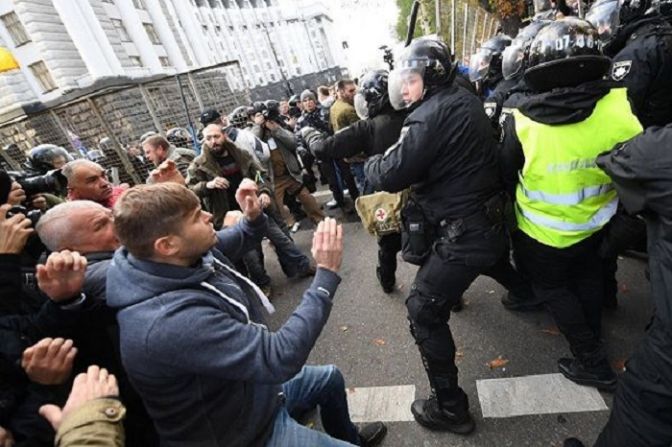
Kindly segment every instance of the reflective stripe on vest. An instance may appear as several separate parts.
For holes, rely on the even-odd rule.
[[[525,164],[519,175],[519,181],[516,193],[516,214],[519,228],[528,235],[543,244],[558,248],[568,247],[588,237],[603,227],[616,212],[618,201],[616,193],[610,178],[596,166],[595,160],[598,155],[633,137],[642,131],[641,125],[632,112],[624,87],[612,90],[597,102],[591,115],[581,122],[569,124],[549,125],[533,121],[518,110],[514,111],[516,133],[523,149]]]

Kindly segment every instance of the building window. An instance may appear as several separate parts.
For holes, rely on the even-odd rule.
[[[204,33],[207,33],[208,31],[208,26],[206,25],[202,25],[202,29]]]
[[[143,23],[146,32],[149,37],[150,41],[155,45],[159,45],[162,43],[161,42],[158,35],[155,30],[152,24],[148,23]]]
[[[41,61],[36,63],[29,65],[29,67],[35,77],[43,90],[43,94],[44,93],[54,90],[58,88],[51,75],[45,63]]]
[[[23,26],[15,12],[11,12],[0,17],[12,38],[17,47],[31,41],[27,34]]]
[[[144,5],[144,0],[133,0],[133,5],[134,3],[135,8],[145,10],[146,8],[145,3]]]
[[[114,0],[102,0],[104,4],[105,3],[114,4]]]
[[[159,57],[160,62],[163,67],[170,67],[171,65],[168,57]]]
[[[118,19],[111,19],[111,21],[120,38],[122,42],[128,42],[132,41],[122,21]]]
[[[142,67],[144,66],[140,57],[136,56],[130,56],[130,59],[132,63],[135,67]]]
[[[276,76],[274,74],[270,74],[270,78],[272,82],[275,82],[276,80]]]

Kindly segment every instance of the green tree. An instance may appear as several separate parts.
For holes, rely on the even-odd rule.
[[[417,19],[414,33],[414,37],[419,37],[425,34],[433,32],[435,28],[434,0],[427,1],[425,0],[423,6],[420,10]],[[408,32],[409,20],[414,0],[396,0],[398,8],[400,10],[396,26],[396,32],[397,36],[401,41],[405,41]],[[422,22],[423,18],[427,21],[425,26],[429,28],[427,33],[423,29]]]

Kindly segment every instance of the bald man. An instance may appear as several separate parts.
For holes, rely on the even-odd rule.
[[[66,178],[68,182],[67,188],[68,194],[68,200],[90,200],[99,204],[107,208],[112,208],[117,199],[127,187],[119,186],[113,186],[106,176],[104,168],[97,163],[88,160],[78,159],[68,163],[63,167],[62,173]]]

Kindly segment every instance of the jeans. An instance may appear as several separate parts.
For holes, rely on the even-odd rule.
[[[285,404],[280,410],[275,420],[272,434],[265,447],[307,446],[316,447],[345,447],[359,444],[358,431],[350,419],[345,391],[345,383],[341,373],[333,364],[325,366],[304,366],[299,374],[283,385],[283,392],[285,396]],[[314,430],[299,424],[295,419],[311,411],[318,405],[325,433]]]
[[[341,207],[344,203],[343,188],[347,187],[348,188],[353,203],[359,195],[359,191],[349,165],[342,159],[328,159],[323,161],[323,165],[324,173],[327,175],[329,186],[334,198]],[[339,174],[342,180],[342,184],[339,180]]]
[[[371,184],[367,180],[366,176],[364,172],[364,162],[358,162],[356,163],[351,163],[350,166],[351,171],[354,177],[361,195],[371,194],[374,190]]]
[[[267,237],[273,245],[283,272],[288,278],[304,272],[310,267],[310,262],[307,256],[302,253],[295,244],[293,240],[283,231],[273,218],[268,218],[268,228]]]

